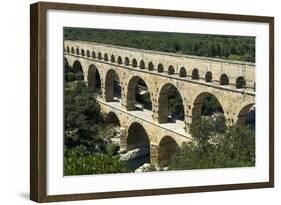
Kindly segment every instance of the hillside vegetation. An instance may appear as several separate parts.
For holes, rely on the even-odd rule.
[[[133,31],[109,30],[90,29],[80,28],[64,28],[64,36],[65,40],[73,40],[92,41],[100,43],[110,44],[141,49],[153,50],[158,51],[192,55],[210,57],[214,57],[232,60],[255,62],[255,37],[235,36],[212,35],[200,34],[172,33],[155,32]]]

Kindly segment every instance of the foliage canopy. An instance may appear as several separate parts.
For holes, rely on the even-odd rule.
[[[243,61],[255,62],[255,37],[237,36],[211,35],[205,34],[172,33],[158,32],[134,31],[110,30],[78,28],[65,28],[64,33],[65,40],[72,40],[93,41],[95,42],[142,49],[176,53],[200,56],[211,57],[226,58],[224,59]]]
[[[199,117],[191,124],[189,124],[190,132],[195,140],[183,144],[174,155],[168,168],[172,170],[191,169],[215,168],[238,167],[249,167],[255,165],[255,136],[253,131],[248,127],[235,124],[229,125],[225,125],[224,120],[220,118],[212,117]]]

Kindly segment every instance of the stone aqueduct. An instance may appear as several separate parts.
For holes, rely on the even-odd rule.
[[[121,149],[127,150],[146,143],[150,148],[150,163],[156,166],[165,166],[174,150],[184,142],[191,139],[187,131],[185,131],[183,123],[170,123],[167,121],[168,115],[168,85],[175,86],[178,90],[182,98],[184,108],[185,122],[190,122],[193,116],[200,113],[204,96],[209,93],[215,96],[220,103],[223,109],[225,118],[233,122],[244,123],[245,117],[251,108],[255,103],[255,63],[240,62],[210,58],[167,53],[137,49],[82,41],[64,41],[64,49],[65,63],[72,67],[79,66],[83,71],[84,80],[94,89],[96,84],[95,79],[95,74],[99,73],[101,81],[101,96],[97,98],[103,112],[108,114],[109,118],[117,118],[121,128]],[[151,97],[152,107],[152,111],[141,110],[135,110],[135,87],[138,79],[142,79],[146,84]],[[113,96],[113,82],[116,77],[119,79],[121,88],[121,98],[120,102],[115,102]],[[238,86],[239,80],[243,80],[246,84]],[[143,139],[141,135],[146,135],[149,139]]]

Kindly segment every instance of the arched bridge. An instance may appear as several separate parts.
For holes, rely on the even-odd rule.
[[[143,50],[117,46],[81,41],[64,41],[64,49],[65,63],[74,69],[79,70],[83,73],[83,78],[94,91],[97,85],[97,74],[100,78],[101,95],[97,99],[101,106],[103,112],[108,114],[108,119],[114,119],[119,122],[122,131],[121,144],[122,149],[131,149],[140,146],[148,146],[150,149],[150,159],[151,163],[157,166],[163,166],[167,164],[170,156],[174,151],[182,142],[190,140],[191,138],[185,128],[185,123],[191,122],[193,116],[201,113],[204,97],[210,94],[216,97],[222,107],[225,118],[231,122],[244,123],[246,116],[250,109],[255,103],[255,63],[250,63],[184,55]],[[173,123],[168,121],[168,93],[170,87],[175,87],[180,94],[183,102],[184,112],[184,120]],[[136,97],[135,95],[137,83],[141,80],[146,83],[151,100],[151,110],[145,110],[136,109]],[[121,90],[121,95],[119,100],[114,99],[114,79],[119,79]]]

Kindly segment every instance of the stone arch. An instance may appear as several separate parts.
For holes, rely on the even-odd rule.
[[[81,64],[80,61],[76,60],[73,62],[73,64],[72,68],[74,72],[82,72],[83,74],[83,69]]]
[[[90,57],[90,51],[88,49],[86,52],[86,56],[89,57]]]
[[[125,138],[125,146],[127,151],[133,150],[136,154],[135,158],[134,159],[125,161],[125,164],[129,167],[134,170],[146,163],[151,163],[150,158],[150,142],[149,135],[142,123],[138,122],[139,121],[135,121],[128,125],[126,140]]]
[[[168,68],[168,73],[169,75],[173,75],[175,72],[175,70],[173,66],[171,64]]]
[[[122,59],[120,55],[117,60],[118,65],[119,64],[122,64]]]
[[[81,61],[75,60],[72,67],[73,72],[76,73],[77,76],[76,77],[77,80],[84,80],[84,75],[83,68],[80,62]]]
[[[239,76],[236,80],[236,88],[241,89],[241,88],[245,88],[246,86],[246,81],[244,77],[243,76]]]
[[[212,82],[212,73],[213,72],[209,71],[207,73],[206,71],[205,78],[205,82]]]
[[[125,64],[127,67],[130,63],[130,61],[128,57],[125,57]]]
[[[75,52],[74,48],[72,46],[71,48],[71,53],[74,54]]]
[[[76,48],[76,55],[79,55],[80,53],[78,48]]]
[[[177,87],[170,83],[166,83],[160,88],[158,102],[158,122],[160,123],[175,122],[175,120],[184,120],[184,110],[183,99]],[[172,111],[169,106],[173,104],[169,101],[173,99],[177,101],[178,107],[175,108],[180,112],[178,113],[172,113]]]
[[[179,76],[182,77],[186,77],[187,75],[187,73],[185,67],[181,67],[179,72]]]
[[[255,124],[255,103],[250,103],[241,108],[240,110],[237,117],[237,124],[242,125],[246,125],[252,123],[252,120]],[[254,108],[253,113],[251,111],[252,108]]]
[[[98,52],[98,59],[101,60],[102,58],[102,53],[100,52]]]
[[[132,66],[135,67],[137,67],[137,61],[134,57],[132,61]]]
[[[91,92],[96,92],[101,91],[101,83],[100,74],[96,66],[92,64],[92,65],[89,66],[88,73],[88,87],[89,87]]]
[[[85,56],[85,52],[84,49],[81,49],[81,55],[84,56]]]
[[[108,61],[108,54],[106,52],[104,55],[104,61]]]
[[[227,75],[226,74],[222,74],[220,77],[220,85],[229,85],[229,79]]]
[[[127,150],[130,150],[138,148],[146,148],[149,152],[150,147],[150,143],[149,136],[148,132],[146,130],[143,125],[138,122],[134,121],[129,126],[128,125],[126,142],[127,146]]]
[[[157,69],[158,72],[161,73],[165,70],[164,69],[163,64],[159,63]]]
[[[115,61],[115,56],[113,55],[111,55],[111,62],[114,63]]]
[[[148,70],[152,71],[153,69],[154,71],[154,66],[152,62],[149,62],[148,66]]]
[[[224,110],[222,105],[218,98],[213,94],[208,92],[201,92],[201,93],[197,95],[194,101],[193,100],[192,115],[193,119],[198,116],[210,116],[214,114],[218,114],[220,113],[224,115]],[[207,101],[207,104],[211,104],[212,101],[212,106],[206,106],[206,103]],[[208,103],[209,101],[211,103]]]
[[[92,54],[92,58],[96,58],[96,54],[93,50]]]
[[[141,69],[145,69],[145,64],[143,60],[141,60],[140,63],[140,67]]]
[[[121,92],[120,81],[118,75],[116,71],[112,69],[111,69],[106,73],[105,82],[105,100],[106,102],[119,101],[119,100],[121,97]],[[118,85],[118,89],[117,87]]]
[[[196,68],[195,67],[192,71],[192,76],[191,74],[192,78],[192,79],[197,80],[200,78],[199,74],[199,70]]]
[[[70,54],[70,49],[68,45],[66,50],[68,54],[69,52]]]
[[[163,167],[168,166],[171,161],[172,157],[179,148],[179,147],[177,143],[172,137],[167,135],[162,138],[159,144],[158,153],[158,165],[159,167]]]
[[[69,67],[69,63],[66,57],[64,57],[64,68],[68,69]]]
[[[126,101],[126,109],[129,111],[136,110],[137,108],[144,109],[142,108],[151,109],[152,104],[147,105],[149,106],[141,105],[144,107],[136,107],[137,101],[137,94],[136,96],[137,91],[137,87],[141,81],[144,85],[142,87],[146,86],[149,97],[150,103],[151,103],[151,99],[150,95],[151,93],[148,87],[148,85],[145,81],[145,80],[138,76],[133,76],[133,77],[129,79],[128,84],[126,96],[127,96]]]
[[[69,64],[68,60],[65,56],[64,59],[64,65],[65,79],[68,80],[73,80],[73,77],[71,78],[70,79],[67,75],[67,73],[72,71],[72,69]]]
[[[106,123],[115,124],[119,126],[120,128],[121,124],[120,122],[121,122],[118,116],[115,112],[111,111],[109,112],[105,115],[105,121]]]

